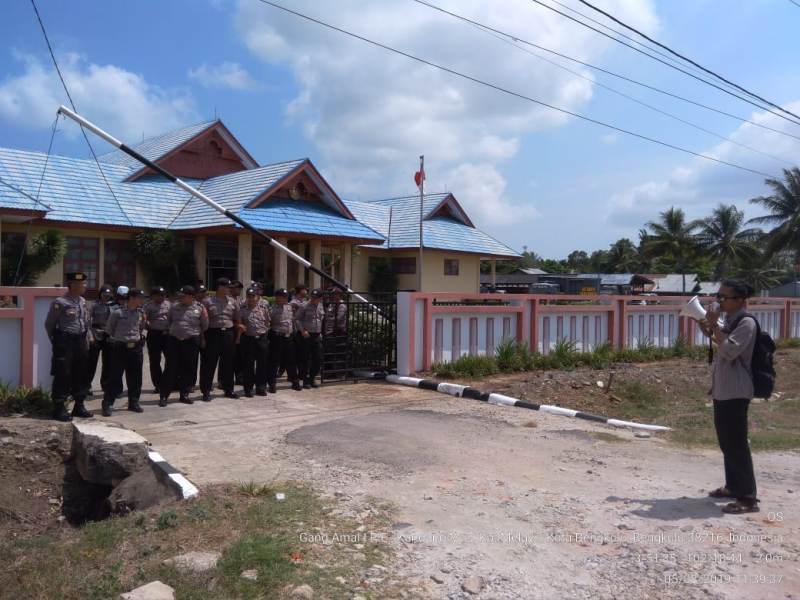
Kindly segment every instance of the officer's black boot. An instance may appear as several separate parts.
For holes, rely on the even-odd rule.
[[[245,397],[250,398],[254,397],[253,391],[252,387],[248,388],[245,388],[244,393]]]
[[[64,422],[68,422],[72,420],[72,418],[66,408],[65,404],[62,400],[61,402],[56,402],[54,407],[53,418],[55,420]]]
[[[202,397],[202,401],[205,402],[210,402],[211,400],[211,396],[209,392],[203,392]]]
[[[311,386],[311,381],[307,378],[305,379],[304,380],[302,386],[303,389],[309,389],[313,386]]]
[[[319,386],[319,384],[317,383],[315,378],[311,378],[310,381],[310,387],[313,388],[318,388]]]
[[[162,407],[166,407],[168,402],[168,397],[163,395],[161,395],[159,401],[159,406]]]
[[[181,393],[179,400],[182,403],[189,404],[193,404],[194,400],[190,397],[188,395],[182,394]]]
[[[102,402],[101,407],[101,412],[102,416],[106,417],[110,417],[112,414],[112,405],[104,399]]]
[[[238,399],[239,398],[239,394],[233,390],[231,390],[225,393],[226,398],[234,399]],[[252,395],[248,397],[252,397]]]
[[[271,383],[268,388],[268,392],[273,394],[277,391],[275,383]]]
[[[302,387],[299,381],[300,380],[294,380],[292,383],[292,389],[296,391],[302,391],[303,388]]]
[[[87,410],[84,405],[84,401],[82,400],[76,400],[72,412],[72,416],[82,418],[89,418],[93,417],[93,413]]]
[[[142,407],[141,407],[138,399],[129,399],[128,406],[128,410],[132,412],[140,413],[144,412],[143,411]]]
[[[262,397],[267,395],[267,391],[266,387],[257,387],[256,390],[256,395],[261,396],[263,396]]]

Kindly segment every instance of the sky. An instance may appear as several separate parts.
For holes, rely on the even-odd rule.
[[[800,165],[800,127],[647,58],[528,0],[428,0],[438,6],[511,35],[757,123],[760,127],[685,103],[486,31],[411,0],[275,0],[297,11],[540,102],[755,171],[750,172],[695,157],[472,82],[285,13],[258,0],[140,0],[136,1],[36,0],[52,45],[79,112],[128,144],[173,128],[220,117],[261,165],[308,156],[342,197],[365,200],[417,193],[413,175],[425,154],[426,192],[452,191],[479,227],[519,251],[524,248],[557,259],[576,249],[600,250],[623,236],[637,241],[639,228],[671,206],[683,208],[691,219],[707,216],[718,203],[735,204],[751,218],[761,213],[747,199],[769,193],[764,176],[782,177],[782,169]],[[594,4],[719,74],[800,115],[800,35],[800,8],[787,0],[595,0]],[[0,36],[0,146],[46,152],[57,107],[66,100],[29,0],[5,0]],[[91,154],[75,126],[61,120],[54,142],[53,153],[84,158]],[[576,0],[557,2],[620,29]],[[602,87],[606,86],[674,116],[669,117]],[[111,148],[95,138],[98,155]],[[540,1],[575,16],[552,0]],[[702,126],[702,132],[676,119]]]

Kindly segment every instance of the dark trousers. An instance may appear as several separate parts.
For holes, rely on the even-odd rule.
[[[308,338],[300,336],[300,346],[298,349],[298,375],[302,380],[313,379],[320,373],[324,353],[323,344],[323,339],[320,333],[310,333]]]
[[[198,341],[194,338],[190,338],[183,340],[168,335],[166,341],[166,356],[165,369],[161,380],[160,395],[167,398],[173,389],[178,389],[182,398],[188,396],[196,379],[197,359],[199,351]]]
[[[246,391],[252,391],[254,384],[257,389],[265,388],[268,382],[274,385],[274,380],[269,377],[268,365],[269,355],[269,337],[265,334],[257,337],[242,335],[238,346],[241,361],[243,386]]]
[[[70,395],[77,401],[82,402],[86,395],[86,371],[88,363],[88,342],[85,335],[75,335],[67,334],[55,331],[52,342],[52,358],[51,373],[54,377],[51,392],[54,403],[64,403]]]
[[[102,357],[101,375],[100,382],[102,391],[105,391],[109,372],[110,358],[108,342],[105,338],[105,333],[95,331],[95,336],[102,336],[104,339],[97,340],[89,346],[87,365],[87,393],[91,392],[93,381],[95,377],[99,359]]]
[[[206,330],[206,347],[201,357],[200,366],[200,388],[203,393],[208,393],[212,391],[215,372],[219,364],[219,381],[226,394],[234,391],[234,370],[235,348],[234,329],[230,328],[224,330],[216,328]]]
[[[166,343],[168,335],[167,331],[153,330],[148,330],[146,341],[148,354],[149,368],[152,383],[157,390],[161,387],[161,380],[163,373],[161,363],[162,355],[166,357]]]
[[[244,361],[244,357],[242,353],[241,345],[235,345],[234,370],[234,380],[236,385],[240,385],[243,384]]]
[[[109,342],[110,366],[109,382],[104,392],[104,403],[109,405],[113,404],[115,399],[122,391],[122,378],[124,372],[129,402],[138,401],[141,393],[142,383],[143,357],[143,342],[134,343],[131,348],[127,343],[115,342]]]
[[[757,497],[756,484],[752,459],[748,439],[748,408],[750,403],[750,399],[733,399],[721,401],[714,400],[714,422],[720,448],[724,456],[725,485],[736,499],[752,503]]]
[[[269,356],[268,379],[275,383],[279,368],[283,368],[286,372],[288,380],[294,382],[298,379],[296,356],[296,345],[294,335],[287,337],[276,333],[270,330],[269,337]]]

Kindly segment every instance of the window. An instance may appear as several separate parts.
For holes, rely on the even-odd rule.
[[[104,267],[103,282],[114,287],[125,285],[131,287],[136,285],[136,265],[132,240],[106,239],[104,243]]]
[[[416,274],[416,257],[391,257],[391,264],[392,272],[396,274]]]
[[[86,274],[87,280],[87,288],[95,291],[98,287],[99,251],[99,238],[66,237],[67,249],[64,259],[64,273],[75,272],[82,272]]]
[[[444,259],[444,276],[459,276],[459,259]]]
[[[238,252],[237,242],[225,240],[207,240],[207,259],[206,284],[211,288],[215,283],[216,279],[224,277],[234,280],[237,278]]]

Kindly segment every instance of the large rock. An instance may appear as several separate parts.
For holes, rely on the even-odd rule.
[[[115,514],[122,514],[136,510],[144,510],[165,501],[178,499],[177,492],[157,477],[152,465],[148,464],[126,479],[114,488],[108,498],[110,505],[110,513]]]
[[[77,469],[84,480],[92,483],[115,486],[122,480],[148,465],[148,451],[146,439],[131,430],[90,422],[88,423],[74,423],[72,453]]]
[[[218,552],[211,552],[193,551],[167,559],[162,562],[166,565],[175,567],[179,571],[198,573],[203,573],[215,569],[218,561],[222,555]]]
[[[173,588],[159,581],[154,581],[145,585],[139,587],[129,592],[120,595],[118,600],[175,600],[175,596]]]

